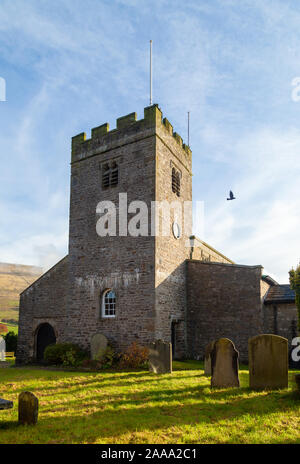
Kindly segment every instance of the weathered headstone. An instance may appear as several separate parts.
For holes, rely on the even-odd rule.
[[[91,340],[91,357],[93,360],[98,359],[100,359],[102,354],[104,354],[108,344],[108,340],[103,334],[99,333],[98,333],[94,335],[93,336]]]
[[[3,400],[5,399],[0,398],[0,410],[7,409],[9,409],[13,407],[13,402],[8,400]]]
[[[208,344],[205,349],[204,368],[204,375],[209,376],[211,376],[211,353],[213,349],[215,342],[216,341],[213,341]]]
[[[276,335],[268,334],[263,334],[249,339],[248,345],[249,353],[249,387],[255,389],[273,389],[288,388],[288,339]]]
[[[149,352],[149,371],[156,373],[172,373],[172,343],[166,343],[161,340],[157,340],[150,345]]]
[[[27,392],[23,392],[19,395],[18,402],[18,419],[20,424],[35,425],[38,419],[38,399],[33,393],[25,391]]]
[[[234,387],[239,387],[238,360],[239,354],[234,345],[232,341],[226,338],[221,338],[214,343],[213,349],[211,353],[211,368],[212,372],[211,383],[211,387],[221,388]]]
[[[0,337],[0,361],[5,361],[6,345],[4,338],[1,335]]]

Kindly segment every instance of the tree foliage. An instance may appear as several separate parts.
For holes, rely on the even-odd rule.
[[[18,336],[13,331],[9,331],[4,337],[6,344],[6,351],[9,352],[16,352],[17,348],[17,342]]]
[[[1,334],[9,332],[8,331],[7,326],[4,324],[0,323],[0,332]]]
[[[300,263],[297,268],[294,270],[293,268],[290,272],[289,270],[290,280],[290,284],[291,288],[295,291],[295,299],[296,305],[298,309],[298,328],[300,332]]]

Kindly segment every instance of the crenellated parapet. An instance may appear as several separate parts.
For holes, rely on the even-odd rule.
[[[144,108],[144,118],[137,121],[137,113],[134,112],[119,118],[116,121],[116,128],[109,131],[109,124],[106,123],[91,130],[91,138],[87,139],[86,134],[84,132],[72,137],[72,163],[84,158],[101,146],[105,150],[110,148],[111,145],[115,145],[119,143],[121,138],[126,138],[136,136],[141,131],[152,131],[154,134],[155,128],[160,127],[173,137],[174,140],[183,151],[188,160],[191,158],[191,150],[183,141],[180,135],[173,131],[173,127],[167,119],[162,117],[162,113],[157,104]]]

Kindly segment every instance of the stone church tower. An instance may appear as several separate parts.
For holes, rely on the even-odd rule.
[[[86,135],[82,133],[72,138],[70,214],[69,235],[69,254],[20,295],[20,332],[18,352],[18,359],[41,357],[45,345],[52,341],[71,341],[89,350],[91,337],[96,333],[103,333],[119,349],[126,348],[134,339],[144,345],[158,338],[172,342],[178,356],[184,355],[186,346],[184,322],[186,307],[185,261],[190,257],[189,239],[190,235],[178,221],[174,209],[170,209],[169,235],[153,234],[153,216],[161,217],[162,213],[152,202],[178,202],[184,212],[183,203],[192,201],[192,161],[191,152],[166,118],[162,119],[162,114],[157,104],[144,109],[144,119],[137,121],[135,112],[117,119],[116,129],[109,131],[108,123],[92,129],[90,139],[86,140]],[[126,233],[126,224],[119,219],[119,212],[124,211],[124,204],[120,202],[119,194],[127,194],[128,222],[135,216],[130,208],[137,201],[143,201],[148,207],[148,236],[132,236]],[[108,201],[116,205],[116,236],[99,236],[96,229],[98,217],[96,210],[98,203]],[[47,332],[47,324],[53,329],[52,334]],[[39,337],[40,329],[48,334]]]
[[[186,245],[189,237],[182,233],[178,240],[172,233],[172,210],[169,236],[151,236],[151,206],[155,201],[182,202],[192,200],[191,152],[187,146],[183,145],[181,137],[175,133],[167,119],[162,120],[162,113],[156,104],[144,109],[144,119],[136,121],[136,113],[117,119],[117,128],[109,132],[106,124],[92,130],[91,140],[85,140],[85,135],[81,134],[73,138],[72,145],[69,257],[68,329],[64,337],[88,347],[92,333],[102,332],[122,349],[135,339],[141,343],[147,343],[158,337],[171,341],[171,321],[177,321],[178,331],[185,312],[185,261],[189,256],[189,249]],[[127,208],[120,203],[119,194],[127,195],[127,206],[136,201],[142,201],[148,206],[148,236],[125,236],[126,231],[119,230],[124,224],[120,224],[119,213],[116,217],[116,236],[98,236],[96,229],[96,206],[101,201],[109,201],[118,206],[117,214]],[[115,314],[108,318],[103,312],[103,294],[109,289],[113,290],[115,301]],[[128,212],[128,222],[135,215]],[[180,191],[176,191],[177,184]]]
[[[92,129],[90,140],[82,133],[72,138],[69,240],[69,254],[20,294],[19,332],[17,354],[17,363],[33,360],[42,360],[45,348],[50,343],[73,342],[90,351],[92,337],[98,333],[104,334],[117,351],[125,349],[134,341],[146,345],[158,338],[172,343],[174,357],[203,358],[205,347],[211,341],[221,337],[232,339],[240,353],[240,358],[247,362],[248,350],[248,339],[267,330],[290,338],[297,323],[297,312],[292,295],[286,298],[287,290],[269,278],[262,278],[262,266],[238,265],[204,242],[191,235],[192,167],[192,153],[155,104],[144,109],[144,118],[137,121],[135,112],[117,119],[116,129],[109,131],[108,123]],[[108,236],[98,225],[112,224],[116,227]],[[169,218],[161,208],[163,204],[171,209]]]

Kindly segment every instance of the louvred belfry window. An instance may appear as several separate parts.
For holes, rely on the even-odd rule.
[[[110,169],[108,164],[107,164],[103,166],[102,177],[102,188],[107,189],[105,188],[109,188],[110,180]]]
[[[114,186],[118,184],[118,166],[116,162],[115,161],[112,165],[111,170],[111,186]]]
[[[173,167],[172,170],[172,190],[179,198],[180,194],[180,172],[178,171]]]
[[[111,164],[107,163],[103,165],[102,172],[102,188],[105,189],[118,185],[119,179],[119,167],[117,163],[116,162],[112,162]]]

